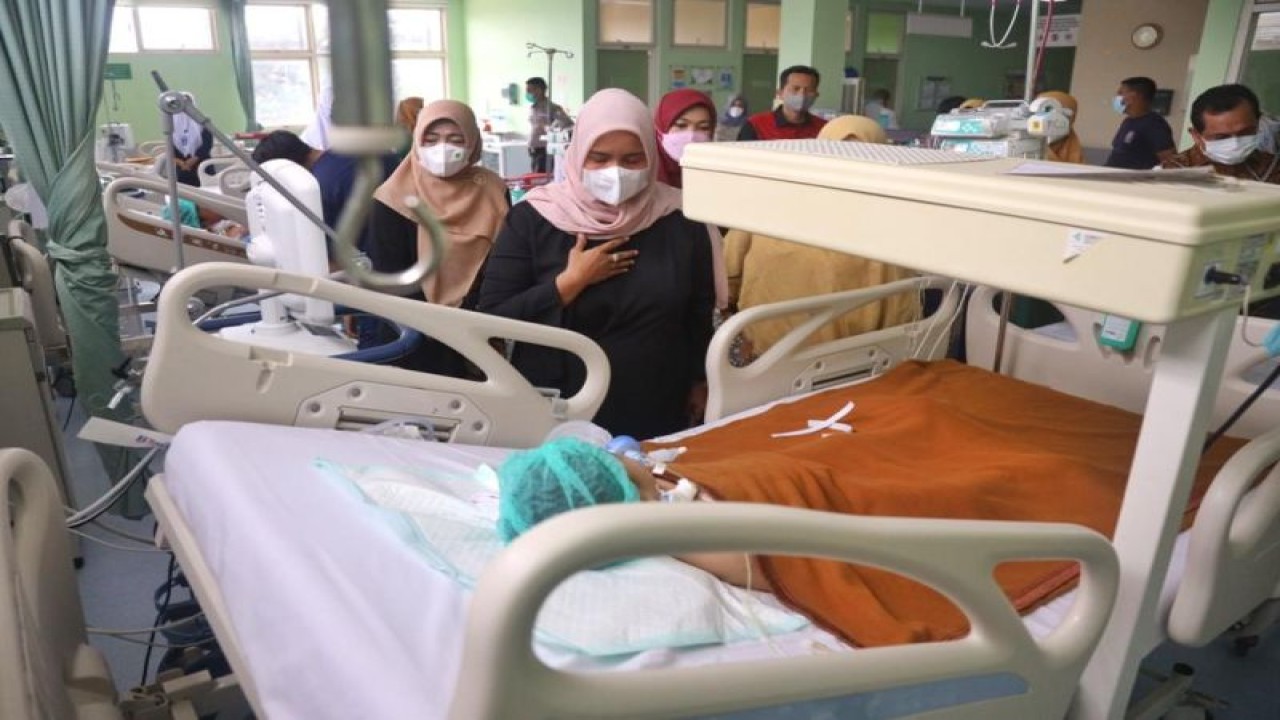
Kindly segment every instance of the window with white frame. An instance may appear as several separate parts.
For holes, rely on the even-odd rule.
[[[747,4],[747,16],[745,42],[745,48],[749,50],[769,50],[776,51],[779,47],[781,31],[781,7],[775,3],[765,3],[753,2]]]
[[[213,52],[217,50],[214,14],[211,7],[189,4],[177,5],[144,4],[132,5],[120,4],[113,8],[112,21],[109,40],[109,52],[115,54],[150,52]]]
[[[266,127],[307,125],[314,116],[320,93],[331,84],[331,47],[327,8],[324,4],[307,2],[264,2],[246,4],[246,25],[251,52],[257,120]],[[387,10],[392,59],[393,97],[397,100],[416,95],[430,101],[447,96],[446,20],[444,6],[425,4],[397,4]]]

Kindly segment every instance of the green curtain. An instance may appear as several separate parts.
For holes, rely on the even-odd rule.
[[[117,278],[107,251],[106,225],[94,156],[96,110],[100,102],[114,0],[6,0],[0,4],[0,120],[14,150],[18,164],[48,208],[47,249],[55,265],[56,290],[71,342],[78,399],[90,414],[128,421],[133,409],[126,403],[113,412],[107,408],[116,378],[111,371],[125,360],[120,343],[119,310],[115,293]],[[118,477],[129,458],[127,453],[103,448],[102,456],[110,476]]]
[[[245,16],[246,0],[221,0],[223,14],[228,20],[233,66],[239,97],[245,114],[247,131],[255,131],[261,128],[256,119],[256,111],[251,58]]]

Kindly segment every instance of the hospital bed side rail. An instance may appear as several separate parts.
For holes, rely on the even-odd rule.
[[[609,505],[579,510],[548,520],[517,540],[483,573],[471,600],[460,679],[449,717],[455,720],[496,720],[500,718],[648,718],[710,714],[842,696],[958,678],[1008,673],[1025,681],[1025,692],[911,714],[912,718],[1007,720],[1064,717],[1085,664],[1105,626],[1118,586],[1118,561],[1108,539],[1086,528],[1062,524],[865,517],[747,503],[697,503],[689,505]],[[777,553],[825,557],[872,565],[907,575],[944,593],[970,618],[972,632],[957,641],[875,648],[706,667],[586,674],[553,670],[537,660],[532,648],[533,625],[543,602],[559,583],[576,572],[630,557],[704,551]],[[1043,639],[1034,640],[991,576],[996,565],[1010,561],[1053,558],[1077,561],[1081,567],[1080,593],[1063,623]]]
[[[0,504],[0,716],[6,720],[36,720],[44,718],[65,718],[79,720],[120,720],[111,674],[100,652],[87,643],[84,620],[73,564],[71,547],[64,523],[63,500],[55,478],[39,457],[26,449],[0,449],[0,494],[9,500]]]
[[[1121,352],[1098,343],[1104,313],[1059,303],[1052,304],[1065,317],[1059,328],[1069,328],[1074,339],[1047,334],[1045,328],[1031,329],[1010,325],[1007,330],[1003,366],[1006,375],[1140,414],[1144,410],[1167,328],[1158,324],[1143,324],[1136,336],[1132,352]],[[1251,346],[1242,338],[1245,333],[1257,343],[1278,321],[1261,318],[1238,319],[1232,334],[1222,382],[1213,410],[1212,423],[1216,427],[1256,389],[1256,384],[1247,374],[1269,357],[1264,349]],[[969,364],[991,368],[1001,315],[991,304],[1000,291],[986,285],[974,289],[966,315],[966,346]],[[1280,392],[1266,392],[1232,430],[1233,436],[1256,437],[1280,424]]]
[[[1205,646],[1262,605],[1280,597],[1280,464],[1280,426],[1246,445],[1223,466],[1201,502],[1191,533],[1186,571],[1175,598],[1168,621],[1169,637],[1175,641],[1190,646]]]
[[[166,273],[173,269],[173,240],[171,222],[164,219],[162,199],[167,192],[166,181],[155,177],[123,176],[111,182],[104,191],[103,200],[108,232],[108,251],[120,264]],[[247,263],[245,241],[224,236],[201,228],[184,227],[183,234],[188,264],[219,261]],[[247,226],[247,215],[243,200],[182,185],[178,189],[178,196],[210,209],[235,222]],[[136,191],[143,191],[144,198],[130,197]]]
[[[387,295],[323,279],[309,278],[267,268],[208,262],[179,272],[166,285],[158,306],[156,337],[143,379],[142,406],[145,416],[159,431],[174,432],[189,421],[219,419],[314,427],[340,427],[344,417],[385,419],[397,415],[425,416],[456,425],[451,441],[528,448],[540,442],[551,428],[565,419],[590,419],[599,407],[609,386],[610,369],[604,351],[588,337],[565,330]],[[466,380],[390,367],[370,365],[233,342],[198,330],[187,315],[187,300],[202,289],[228,286],[263,289],[312,296],[376,315],[422,332],[461,353],[483,373],[484,380]],[[506,339],[563,349],[581,359],[587,370],[584,386],[570,398],[552,400],[532,385],[490,344],[492,339]]]
[[[707,422],[784,398],[879,375],[907,359],[938,359],[946,355],[951,328],[960,306],[956,281],[935,276],[905,279],[871,287],[753,307],[733,315],[721,325],[711,340],[705,363],[708,381]],[[915,321],[808,346],[803,345],[809,337],[835,319],[858,308],[900,293],[922,293],[927,289],[944,290],[942,302],[932,315]],[[805,319],[750,364],[739,368],[730,362],[730,352],[736,337],[751,325],[766,319],[804,315]]]

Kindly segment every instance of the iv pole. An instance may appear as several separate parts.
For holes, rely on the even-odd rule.
[[[547,100],[552,103],[553,68],[554,56],[558,54],[563,55],[565,59],[572,59],[575,54],[571,51],[544,47],[528,41],[526,45],[527,52],[525,57],[531,57],[539,52],[545,53],[547,60]]]

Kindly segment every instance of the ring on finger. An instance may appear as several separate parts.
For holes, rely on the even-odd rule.
[[[619,262],[619,256],[615,253],[610,253],[609,258],[611,263],[616,264]]]

